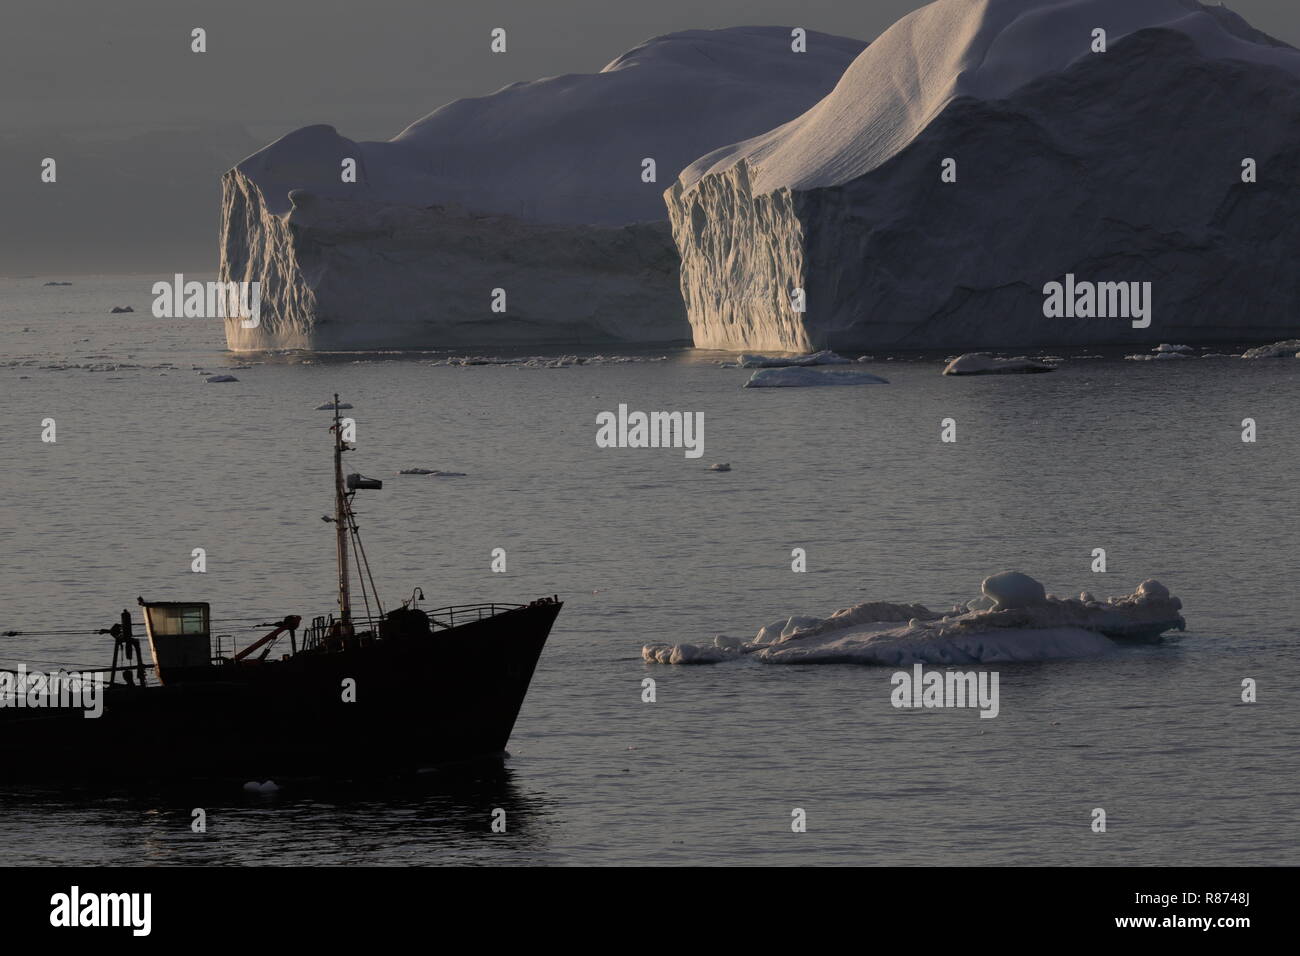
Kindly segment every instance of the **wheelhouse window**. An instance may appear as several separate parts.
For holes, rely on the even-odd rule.
[[[153,635],[163,637],[189,635],[207,635],[209,626],[208,617],[208,605],[204,604],[188,605],[154,606],[146,608],[149,618],[150,630]]]
[[[170,671],[211,665],[211,645],[209,629],[209,604],[201,602],[144,603],[146,627],[158,676],[162,683],[167,684]]]

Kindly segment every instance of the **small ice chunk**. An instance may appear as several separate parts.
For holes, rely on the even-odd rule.
[[[1148,579],[1140,583],[1134,595],[1141,600],[1166,601],[1170,598],[1170,591],[1159,582],[1153,579]]]
[[[643,660],[650,663],[673,664],[679,665],[690,664],[706,664],[717,663],[735,656],[736,652],[716,646],[685,644],[670,645],[661,643],[645,645],[642,649]]]
[[[1041,583],[1026,574],[1016,571],[1005,571],[986,578],[981,585],[982,593],[995,601],[994,610],[1003,610],[1023,608],[1044,603],[1046,599],[1045,589]]]
[[[752,368],[807,367],[817,365],[840,364],[849,364],[850,360],[844,358],[829,350],[823,350],[816,353],[792,356],[773,356],[757,354],[742,354],[738,360],[741,368]]]
[[[966,375],[1028,373],[1038,373],[1054,371],[1055,366],[1036,361],[1023,356],[1012,358],[999,358],[983,352],[964,354],[950,361],[941,374],[955,376]]]
[[[744,384],[743,388],[841,386],[876,384],[888,384],[888,380],[863,371],[824,372],[804,367],[762,368],[754,372],[750,379]]]
[[[1191,346],[1180,344],[1175,344],[1161,343],[1151,351],[1161,353],[1171,353],[1190,352],[1194,350]]]
[[[782,639],[787,638],[801,631],[813,628],[823,623],[823,619],[810,616],[791,616],[786,622],[780,633]]]

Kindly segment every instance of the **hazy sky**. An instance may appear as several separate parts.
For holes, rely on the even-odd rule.
[[[643,0],[220,0],[6,0],[0,35],[0,173],[0,273],[216,268],[217,177],[247,153],[294,128],[323,121],[353,139],[387,139],[427,112],[457,97],[487,94],[511,82],[570,72],[592,72],[645,38],[680,29],[780,23],[870,40],[921,2],[913,0]],[[1229,5],[1266,33],[1300,46],[1300,3],[1295,0],[1238,0]],[[33,195],[40,158],[62,149],[59,191]],[[495,56],[488,51],[489,30],[498,25],[509,31],[509,53]],[[208,53],[190,53],[190,30],[197,25],[207,29]],[[133,205],[150,182],[159,186],[131,224]]]

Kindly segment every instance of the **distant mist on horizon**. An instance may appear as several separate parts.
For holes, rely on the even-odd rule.
[[[199,0],[183,7],[164,0],[133,0],[110,7],[84,0],[53,4],[15,0],[6,5],[6,26],[0,37],[0,95],[5,123],[0,132],[0,203],[5,212],[0,239],[0,276],[216,271],[221,174],[234,163],[294,128],[323,122],[356,140],[386,140],[437,107],[462,97],[487,95],[508,84],[563,73],[591,73],[649,37],[681,30],[753,25],[786,25],[871,40],[910,10],[926,5],[918,0],[784,0],[655,0],[654,4],[612,6],[605,0],[500,0],[433,7],[402,0],[375,0],[363,5],[332,0]],[[1300,45],[1300,5],[1291,0],[1241,0],[1227,5],[1257,28],[1287,43]],[[506,55],[489,54],[489,30],[507,27],[511,44]],[[58,159],[58,183],[40,183],[40,161],[48,155]],[[190,52],[190,30],[207,30],[207,53]]]

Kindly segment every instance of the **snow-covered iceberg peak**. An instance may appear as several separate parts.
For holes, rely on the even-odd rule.
[[[1041,77],[1058,73],[1090,55],[1094,29],[1105,29],[1108,46],[1143,28],[1164,27],[1187,33],[1203,56],[1272,65],[1300,75],[1300,52],[1253,29],[1238,16],[1222,6],[1209,7],[1192,0],[937,0],[900,19],[858,56],[829,95],[810,110],[777,129],[701,158],[682,172],[682,184],[690,185],[708,172],[744,159],[757,168],[751,187],[758,193],[778,188],[803,189],[842,184],[876,168],[910,144],[948,104],[962,95],[982,100],[1001,99]]]
[[[720,148],[691,164],[665,194],[682,263],[682,287],[697,347],[728,349],[983,348],[1170,341],[1170,329],[1189,340],[1239,339],[1294,325],[1300,279],[1278,288],[1274,274],[1300,241],[1300,199],[1286,191],[1300,134],[1288,118],[1300,110],[1300,52],[1258,32],[1229,10],[1186,0],[938,0],[899,20],[856,59],[830,94],[802,115],[761,135]],[[1155,285],[1154,321],[1141,329],[1113,319],[1044,319],[1043,284],[1071,273],[1091,281],[1147,281]],[[1255,160],[1258,180],[1242,181],[1245,158]],[[800,312],[791,308],[793,289],[802,290]],[[1206,284],[1207,273],[1228,281]]]
[[[680,664],[715,663],[749,654],[766,663],[805,664],[844,663],[897,666],[923,662],[937,665],[1041,660],[1099,655],[1113,649],[1116,641],[1152,643],[1168,630],[1185,628],[1180,601],[1156,580],[1143,581],[1132,593],[1101,602],[1086,592],[1075,598],[1061,598],[1047,594],[1041,583],[1020,571],[1006,571],[984,579],[981,596],[942,615],[918,604],[870,602],[839,610],[826,619],[793,615],[762,627],[750,641],[721,636],[706,644],[647,644],[641,653],[647,662]]]

